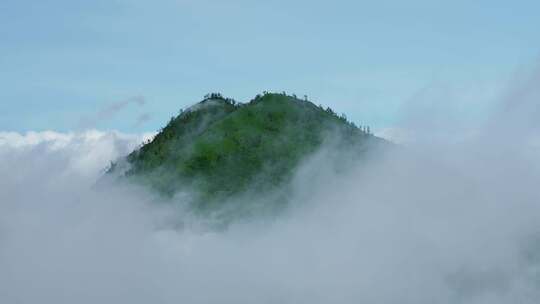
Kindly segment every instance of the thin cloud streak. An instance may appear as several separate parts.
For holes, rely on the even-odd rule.
[[[133,105],[140,107],[144,106],[146,103],[145,97],[138,95],[140,96],[134,96],[127,99],[112,103],[103,108],[99,110],[94,114],[88,117],[82,117],[79,123],[79,129],[97,128],[98,124],[104,121],[107,121],[113,118],[128,107],[128,106]]]

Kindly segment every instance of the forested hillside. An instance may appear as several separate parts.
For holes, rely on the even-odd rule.
[[[379,144],[384,141],[373,136],[367,127],[360,128],[347,120],[344,115],[339,116],[329,108],[325,109],[307,100],[284,94],[265,93],[256,97],[247,103],[241,104],[217,94],[208,94],[204,100],[185,110],[171,120],[152,140],[133,152],[125,158],[123,176],[133,182],[147,186],[161,194],[170,197],[179,191],[189,189],[196,196],[193,204],[196,210],[203,212],[213,210],[233,196],[248,192],[261,194],[275,192],[286,187],[296,169],[303,159],[317,150],[325,142],[337,148],[357,151],[359,156],[373,144]],[[287,201],[281,196],[274,204],[281,204]],[[109,172],[120,171],[117,165],[113,165]]]

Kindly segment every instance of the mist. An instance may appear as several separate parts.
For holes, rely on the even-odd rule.
[[[540,299],[540,163],[538,134],[539,72],[514,80],[478,125],[462,124],[458,121],[432,123],[430,112],[441,107],[438,103],[416,105],[413,100],[404,110],[401,128],[415,139],[388,151],[378,151],[366,161],[350,163],[347,170],[336,170],[331,160],[339,154],[325,147],[305,161],[295,174],[290,209],[273,220],[239,222],[220,232],[172,225],[176,217],[191,217],[176,204],[158,204],[152,194],[130,185],[94,186],[109,162],[127,153],[152,135],[127,135],[114,132],[0,134],[0,299],[2,303],[399,303],[537,303]],[[445,137],[452,128],[468,131],[463,136]],[[451,102],[439,96],[438,102]]]

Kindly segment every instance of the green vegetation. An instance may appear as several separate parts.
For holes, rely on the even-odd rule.
[[[370,134],[368,128],[359,128],[347,121],[345,117],[336,115],[330,108],[324,109],[308,101],[306,96],[303,100],[283,94],[265,93],[244,104],[239,104],[218,94],[207,95],[204,100],[171,119],[155,138],[127,156],[128,169],[123,175],[130,180],[148,186],[166,196],[173,196],[176,192],[186,189],[195,190],[197,196],[193,203],[195,210],[202,212],[213,210],[220,204],[225,204],[228,198],[248,192],[257,193],[271,193],[285,187],[303,158],[317,150],[326,140],[337,146],[357,149],[358,152],[364,151],[368,142],[381,140]],[[112,165],[109,172],[117,171],[117,165]],[[284,199],[278,198],[279,204],[283,203]]]

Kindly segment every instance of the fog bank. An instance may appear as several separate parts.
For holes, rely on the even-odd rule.
[[[429,121],[429,109],[424,109],[425,125],[421,120],[405,131],[411,134],[424,133],[413,142],[374,157],[370,161],[351,164],[345,172],[337,172],[330,165],[333,152],[323,149],[304,163],[295,177],[291,210],[273,221],[237,223],[224,232],[211,232],[168,225],[173,217],[190,216],[171,205],[153,203],[153,197],[140,189],[128,187],[108,187],[96,190],[93,185],[110,160],[127,153],[143,141],[143,137],[100,132],[75,134],[33,134],[0,133],[0,299],[2,303],[399,303],[538,303],[540,295],[540,192],[537,185],[540,178],[540,154],[537,135],[538,83],[531,76],[503,95],[487,119],[464,137],[444,140]],[[504,115],[509,106],[512,115]]]

